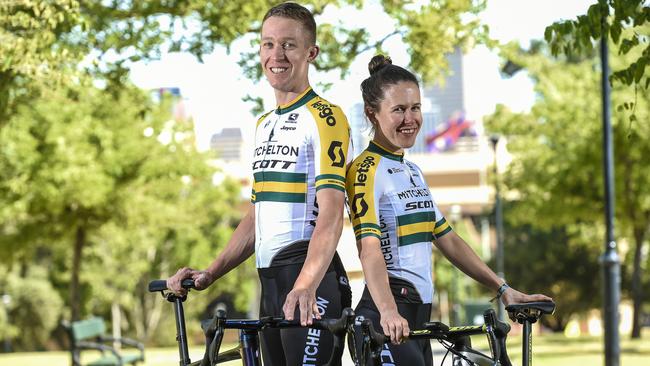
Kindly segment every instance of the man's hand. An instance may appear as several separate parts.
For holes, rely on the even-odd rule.
[[[188,267],[183,267],[176,272],[173,276],[167,279],[167,288],[172,292],[180,296],[185,296],[188,290],[181,287],[181,282],[186,279],[190,278],[194,280],[196,290],[202,290],[208,287],[214,281],[212,275],[207,271],[200,271],[192,269]]]
[[[315,295],[315,291],[304,288],[298,288],[294,287],[287,295],[283,308],[285,319],[289,320],[293,320],[296,307],[298,305],[300,312],[300,322],[302,326],[312,325],[312,318],[320,319],[320,314],[316,302]]]
[[[400,315],[396,309],[383,313],[381,312],[380,323],[385,335],[390,337],[391,343],[397,345],[403,342],[408,336],[410,331],[409,326],[407,320]]]

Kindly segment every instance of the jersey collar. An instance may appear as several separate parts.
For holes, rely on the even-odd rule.
[[[291,101],[283,105],[281,105],[276,108],[275,113],[279,115],[292,111],[302,106],[308,102],[308,101],[317,96],[317,95],[310,86],[307,89]]]
[[[404,153],[398,154],[391,152],[387,149],[376,142],[371,140],[368,147],[368,151],[379,154],[380,155],[389,159],[402,162],[404,157]]]

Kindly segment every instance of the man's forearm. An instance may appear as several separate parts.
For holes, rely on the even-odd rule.
[[[224,249],[212,263],[207,270],[211,275],[213,281],[221,277],[240,264],[253,254],[255,250],[255,223],[254,206],[250,207],[248,212],[242,219]]]
[[[337,215],[333,218],[320,220],[321,218],[318,219],[309,245],[306,259],[302,269],[295,283],[294,287],[310,288],[315,290],[320,283],[333,258],[342,230],[342,219],[340,215]]]

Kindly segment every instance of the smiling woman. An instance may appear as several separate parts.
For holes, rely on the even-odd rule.
[[[511,288],[482,262],[465,241],[455,233],[434,202],[423,174],[418,166],[404,158],[404,149],[413,146],[422,122],[420,94],[417,78],[408,70],[392,64],[391,59],[379,54],[369,62],[370,77],[361,83],[365,115],[374,127],[374,136],[367,149],[356,158],[348,171],[346,186],[357,245],[366,283],[366,287],[355,310],[357,316],[370,319],[374,327],[381,327],[385,335],[390,336],[392,344],[382,354],[382,360],[389,360],[396,365],[422,366],[432,364],[432,352],[429,340],[413,340],[400,344],[409,331],[429,320],[433,295],[432,270],[432,241],[453,264],[471,277],[497,293],[504,303],[542,301],[550,299],[543,295],[527,295]],[[358,355],[362,352],[362,344],[357,342]]]

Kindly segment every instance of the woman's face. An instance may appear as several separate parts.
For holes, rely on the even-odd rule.
[[[409,81],[402,81],[384,88],[384,98],[380,103],[378,111],[368,110],[368,116],[375,127],[375,133],[374,140],[386,148],[396,152],[403,152],[403,148],[409,148],[413,146],[418,133],[421,127],[422,121],[420,91],[416,83]]]

